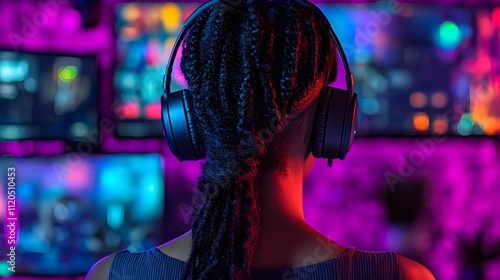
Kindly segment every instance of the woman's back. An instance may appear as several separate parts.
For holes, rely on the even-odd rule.
[[[323,236],[320,242],[305,250],[313,254],[296,254],[303,265],[283,268],[269,268],[269,260],[256,259],[256,263],[260,263],[261,267],[252,269],[251,280],[263,279],[302,280],[309,279],[320,280],[324,279],[333,280],[365,279],[376,280],[380,279],[389,280],[433,280],[434,278],[430,272],[421,265],[399,255],[394,252],[372,252],[343,247]],[[103,259],[94,266],[87,276],[87,280],[102,280],[106,279],[115,280],[149,279],[160,280],[165,279],[174,280],[181,279],[192,244],[192,234],[188,232],[178,238],[160,246],[142,252],[132,253],[126,250],[122,250]],[[277,257],[279,261],[288,260],[290,256]],[[263,250],[269,252],[268,248]],[[292,251],[296,251],[295,247]]]
[[[301,279],[329,280],[344,279],[397,280],[402,279],[397,257],[397,254],[393,252],[369,252],[349,248],[343,254],[332,259],[304,266],[291,268],[252,269],[252,279],[281,279],[285,280],[292,279],[296,280]],[[156,248],[152,249],[138,253],[131,253],[128,251],[121,251],[116,254],[112,263],[109,276],[109,280],[144,279],[158,280],[163,279],[181,279],[186,262],[166,255]]]

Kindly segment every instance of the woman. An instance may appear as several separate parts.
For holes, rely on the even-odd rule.
[[[304,218],[302,200],[303,181],[311,169],[314,159],[311,154],[311,133],[320,90],[335,80],[337,67],[336,47],[328,31],[328,23],[318,20],[314,12],[290,0],[274,1],[246,0],[229,10],[227,2],[212,6],[208,12],[199,16],[185,41],[181,69],[188,83],[194,108],[194,122],[207,156],[198,183],[199,194],[194,202],[195,217],[192,231],[161,246],[139,253],[119,252],[100,260],[90,271],[86,279],[342,279],[434,279],[429,271],[419,264],[391,252],[379,253],[359,251],[331,241],[308,225]]]

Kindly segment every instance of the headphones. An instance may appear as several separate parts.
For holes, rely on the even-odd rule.
[[[354,91],[354,78],[350,70],[345,53],[338,38],[325,15],[313,4],[305,0],[294,0],[300,5],[317,13],[330,26],[329,31],[339,51],[345,69],[347,89],[345,90],[328,86],[323,88],[320,92],[318,106],[315,113],[314,124],[311,137],[313,157],[318,158],[328,158],[328,166],[332,166],[333,159],[344,159],[351,147],[356,132],[357,114],[357,95]],[[190,91],[186,89],[170,93],[171,76],[176,55],[188,31],[194,24],[196,17],[205,12],[213,5],[220,3],[219,0],[211,0],[198,8],[185,22],[178,36],[171,53],[164,77],[164,93],[161,99],[163,133],[167,141],[169,148],[179,161],[204,159],[206,155],[198,136],[199,135],[195,128],[192,114],[193,108],[189,101]]]

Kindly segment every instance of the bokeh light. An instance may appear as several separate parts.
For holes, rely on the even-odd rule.
[[[7,262],[3,261],[4,262],[0,262],[0,276],[9,276],[15,273],[12,272],[8,269],[10,266]]]
[[[363,113],[367,115],[375,115],[379,113],[380,113],[380,101],[374,98],[366,98],[360,102],[360,109],[362,112]]]
[[[482,128],[484,132],[484,134],[488,135],[492,135],[496,134],[499,129],[498,125],[497,127],[497,123],[496,119],[492,118],[487,118],[481,125]]]
[[[442,118],[437,118],[433,123],[433,132],[437,134],[446,134],[448,131],[449,127],[448,122],[446,119]]]
[[[461,118],[460,121],[457,126],[457,133],[463,136],[467,136],[471,134],[474,124],[471,116],[469,113],[465,113]]]
[[[172,3],[167,3],[169,4],[165,4],[162,10],[162,16],[164,29],[168,32],[177,32],[180,27],[182,23],[182,11],[178,4]]]
[[[422,92],[416,92],[410,95],[410,99],[409,101],[411,105],[415,108],[422,108],[426,106],[427,105],[428,99],[426,95]]]
[[[459,46],[463,40],[463,36],[460,29],[459,28],[456,23],[449,21],[445,21],[440,25],[439,32],[439,36],[437,42],[439,46],[445,49],[453,49]]]
[[[122,28],[122,35],[123,37],[129,39],[127,40],[132,40],[136,38],[140,35],[140,33],[139,29],[135,26],[127,26]]]
[[[413,118],[413,125],[416,131],[423,132],[428,131],[430,123],[429,118],[429,117],[426,113],[422,112],[418,112],[420,113],[416,113]]]
[[[139,7],[135,4],[131,3],[131,4],[124,7],[122,14],[123,18],[128,21],[133,21],[139,18],[141,13]]]
[[[74,80],[78,75],[78,68],[74,66],[65,66],[67,67],[63,67],[59,68],[58,73],[58,78],[62,81],[68,82]]]
[[[431,103],[433,107],[438,108],[443,108],[447,105],[448,101],[448,97],[445,93],[441,92],[435,92],[431,97]]]

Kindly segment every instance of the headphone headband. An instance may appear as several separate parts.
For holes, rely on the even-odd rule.
[[[315,113],[314,126],[311,135],[311,146],[313,155],[317,158],[327,158],[330,167],[333,159],[343,159],[350,149],[355,134],[357,114],[357,96],[354,92],[354,79],[349,67],[345,53],[339,40],[326,17],[316,6],[305,0],[292,0],[298,4],[310,10],[328,23],[329,32],[335,43],[345,69],[347,90],[336,88],[329,85],[322,88],[319,97],[320,101]],[[196,128],[196,124],[193,118],[193,107],[190,101],[190,91],[186,89],[170,93],[171,77],[175,58],[188,31],[194,24],[195,19],[216,4],[224,4],[216,0],[211,0],[198,8],[185,22],[173,47],[164,77],[164,93],[161,98],[163,131],[170,149],[175,156],[181,161],[186,160],[198,160],[206,157],[206,153],[203,140]]]
[[[170,94],[171,77],[175,59],[178,51],[188,31],[194,24],[194,20],[213,6],[221,2],[218,0],[210,0],[196,9],[184,23],[182,28],[173,47],[166,70],[163,83],[164,94]],[[332,27],[329,21],[317,6],[305,0],[294,0],[297,4],[301,5],[318,14],[328,24],[330,33],[335,43],[340,55],[346,74],[345,80],[346,78],[347,91],[351,97],[354,95],[354,79],[348,63],[347,58],[339,39]]]

